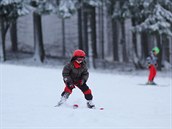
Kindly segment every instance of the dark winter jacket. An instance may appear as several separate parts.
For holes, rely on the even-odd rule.
[[[150,52],[150,54],[147,58],[147,60],[146,58],[148,66],[153,65],[156,67],[158,66],[157,60],[158,60],[157,56],[154,55],[153,52]]]
[[[64,81],[67,85],[71,85],[76,84],[80,81],[83,80],[81,81],[86,82],[89,76],[88,69],[86,65],[86,63],[84,60],[81,64],[81,67],[79,68],[75,68],[74,64],[74,60],[70,60],[72,61],[70,62],[64,66],[62,73],[62,74]]]

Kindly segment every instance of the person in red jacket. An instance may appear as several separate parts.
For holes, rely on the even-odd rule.
[[[86,83],[88,79],[89,75],[89,74],[85,59],[86,55],[84,51],[79,49],[73,52],[73,55],[69,63],[66,64],[63,69],[62,74],[65,85],[64,91],[63,91],[61,95],[61,99],[58,104],[58,106],[62,105],[68,98],[72,92],[72,90],[76,87],[80,89],[84,95],[84,96],[87,101],[87,106],[88,108],[92,108],[96,106],[92,103],[93,96],[91,90]]]
[[[148,55],[147,60],[149,71],[149,73],[147,85],[156,85],[156,83],[154,81],[155,76],[156,76],[158,64],[157,61],[158,60],[157,55],[159,54],[160,50],[158,47],[154,47],[151,52],[149,56]]]

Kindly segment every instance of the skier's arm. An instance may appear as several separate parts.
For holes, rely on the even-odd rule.
[[[146,61],[148,66],[151,65],[151,61],[152,63],[151,58],[150,56],[146,58]]]
[[[73,82],[70,76],[70,74],[71,68],[69,64],[68,64],[64,66],[62,73],[63,79],[64,81],[68,86],[73,85]]]
[[[83,83],[87,82],[89,76],[88,69],[89,68],[85,67],[83,72],[82,75],[82,79]]]

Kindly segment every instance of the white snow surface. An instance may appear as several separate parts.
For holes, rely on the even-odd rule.
[[[60,99],[60,95],[63,90],[64,86],[62,78],[62,68],[44,68],[36,67],[20,66],[5,64],[0,64],[0,125],[0,129],[172,129],[172,111],[172,84],[171,77],[165,76],[165,77],[156,75],[156,83],[161,84],[158,86],[144,86],[139,84],[144,84],[147,79],[147,75],[137,75],[104,73],[89,70],[90,76],[87,83],[91,89],[94,97],[93,101],[97,108],[98,109],[90,109],[86,108],[86,101],[83,95],[79,89],[75,88],[72,94],[66,103],[66,104],[61,107],[54,107]],[[80,108],[76,109],[71,108],[73,104],[78,104]],[[99,110],[100,106],[104,108],[104,110]]]

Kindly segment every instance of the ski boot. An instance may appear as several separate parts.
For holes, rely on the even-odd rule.
[[[153,81],[149,81],[145,84],[148,85],[158,85]]]
[[[95,107],[95,106],[92,102],[92,100],[89,100],[87,103],[87,107],[91,109],[94,109]]]
[[[60,106],[65,103],[69,96],[71,94],[69,93],[64,92],[63,94],[62,92],[62,96],[61,99],[56,106]]]

